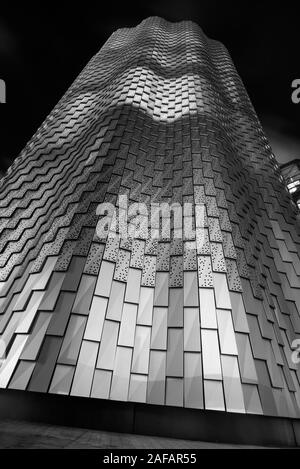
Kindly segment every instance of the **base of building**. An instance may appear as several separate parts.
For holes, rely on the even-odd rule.
[[[0,392],[0,419],[8,418],[68,426],[111,431],[204,441],[240,444],[271,446],[287,446],[291,447],[300,446],[300,420],[295,419],[202,410],[105,400],[21,391],[9,390],[2,390]]]

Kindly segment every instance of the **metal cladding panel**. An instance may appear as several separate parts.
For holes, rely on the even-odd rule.
[[[225,47],[217,41],[208,39],[199,26],[189,21],[170,23],[153,16],[135,27],[117,30],[91,60],[22,151],[0,183],[0,386],[4,388],[182,407],[300,418],[300,370],[294,341],[300,338],[300,240],[295,209],[284,186],[276,161],[243,85]],[[104,219],[107,232],[100,234],[98,229]],[[172,207],[171,218],[161,207]],[[154,216],[149,225],[149,209]]]

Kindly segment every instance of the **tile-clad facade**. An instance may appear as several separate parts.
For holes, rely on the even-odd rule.
[[[295,210],[283,185],[275,159],[242,83],[224,45],[208,39],[197,25],[188,21],[173,24],[153,16],[136,27],[116,31],[88,64],[44,122],[0,182],[0,250],[0,330],[1,346],[0,387],[5,388],[202,409],[300,418],[300,367],[292,359],[293,341],[300,337],[300,240]],[[180,241],[174,237],[154,239],[147,235],[132,239],[102,239],[97,236],[97,205],[105,201],[117,205],[119,195],[126,195],[130,203],[192,203],[191,228]]]

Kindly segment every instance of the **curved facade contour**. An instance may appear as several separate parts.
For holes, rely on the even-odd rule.
[[[0,387],[4,388],[201,409],[300,418],[300,375],[295,340],[300,338],[300,240],[295,211],[284,185],[273,154],[243,85],[225,47],[217,41],[208,39],[197,25],[189,21],[172,24],[153,16],[134,28],[117,30],[87,65],[0,181],[0,349],[2,356],[0,371]],[[128,237],[98,237],[98,205],[105,202],[118,207],[119,195],[126,196],[129,204],[173,203],[192,206],[189,218],[191,228],[181,239],[174,236],[173,224],[169,238],[153,238],[146,227],[143,235]]]

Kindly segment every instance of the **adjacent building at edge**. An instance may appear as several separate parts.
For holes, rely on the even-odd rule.
[[[1,211],[0,306],[1,361],[0,374],[1,399],[44,393],[45,400],[63,394],[64,403],[93,401],[95,413],[117,401],[118,409],[135,409],[137,419],[141,410],[156,420],[157,435],[171,414],[170,427],[190,429],[203,419],[225,419],[229,422],[258,422],[257,431],[267,422],[281,422],[281,435],[295,430],[300,413],[300,358],[297,352],[300,336],[300,238],[296,223],[296,210],[283,183],[278,166],[240,78],[225,47],[217,41],[208,39],[197,24],[189,21],[170,23],[157,17],[150,17],[136,27],[117,30],[90,61],[14,162],[0,182]],[[117,205],[119,194],[127,195],[129,203],[154,202],[202,204],[206,210],[201,221],[194,209],[191,215],[193,232],[182,239],[155,239],[147,235],[131,239],[113,238],[106,240],[97,236],[97,206],[104,201]]]

